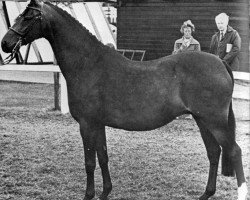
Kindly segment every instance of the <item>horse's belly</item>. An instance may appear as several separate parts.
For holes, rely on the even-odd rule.
[[[108,120],[106,121],[106,125],[111,127],[132,131],[141,131],[152,130],[160,127],[174,120],[176,116],[172,114],[168,113],[140,113],[127,114],[123,113],[118,113],[120,114],[115,114],[111,117],[108,117]]]

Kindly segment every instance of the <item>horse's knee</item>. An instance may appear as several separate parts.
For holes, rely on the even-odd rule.
[[[86,172],[89,173],[93,173],[94,172],[96,167],[96,163],[90,162],[86,162],[85,164]]]
[[[102,149],[97,151],[99,165],[100,167],[105,166],[108,164],[109,160],[107,152],[107,147],[105,146],[103,146]]]
[[[104,156],[105,157],[98,157],[99,166],[102,167],[102,166],[106,166],[107,165],[109,161],[108,157]]]

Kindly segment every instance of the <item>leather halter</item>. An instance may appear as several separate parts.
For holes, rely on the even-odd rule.
[[[9,30],[13,31],[15,33],[20,36],[17,43],[16,44],[12,51],[10,55],[6,58],[5,59],[3,64],[7,64],[11,62],[15,57],[16,54],[20,48],[23,42],[24,41],[26,40],[25,36],[27,35],[32,28],[37,22],[41,21],[42,17],[42,13],[41,9],[35,7],[29,6],[26,7],[29,9],[35,10],[39,11],[39,13],[33,16],[32,19],[33,20],[28,26],[25,31],[26,32],[21,32],[14,29],[15,28],[10,27]],[[24,14],[19,15],[21,16]]]
[[[33,16],[32,23],[30,23],[28,27],[27,27],[25,32],[22,32],[24,33],[18,31],[11,27],[8,29],[11,30],[22,37],[24,39],[26,38],[24,38],[29,31],[30,31],[34,24],[35,24],[40,20],[42,19],[42,13],[41,9],[29,6],[26,7],[33,10],[35,10],[39,11],[39,13]],[[22,17],[22,14],[21,15]]]

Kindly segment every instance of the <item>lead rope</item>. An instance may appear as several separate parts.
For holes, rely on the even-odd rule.
[[[18,41],[12,51],[10,55],[4,59],[3,64],[9,64],[15,57],[22,44],[22,38],[20,37]]]

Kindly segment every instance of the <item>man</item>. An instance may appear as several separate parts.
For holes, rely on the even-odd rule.
[[[239,54],[241,47],[241,39],[237,31],[232,28],[232,27],[228,25],[229,20],[229,16],[225,13],[221,13],[215,17],[215,21],[218,29],[219,31],[212,36],[212,39],[210,45],[210,53],[217,55],[220,58],[228,63],[232,70],[239,70]]]

